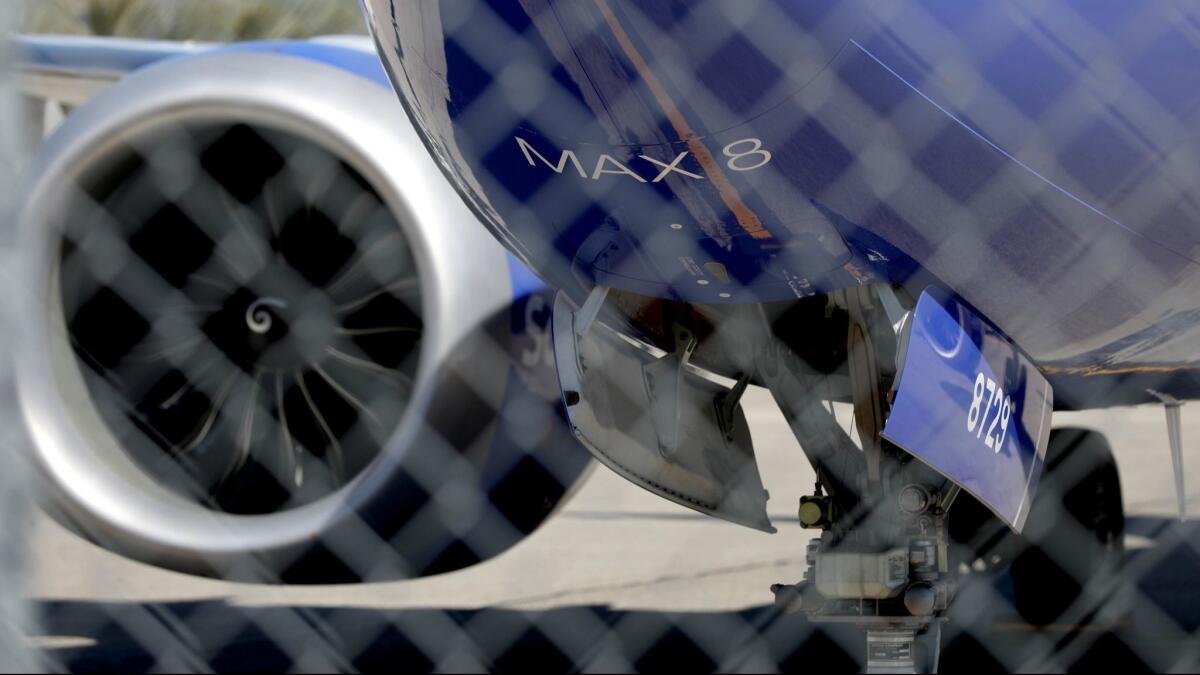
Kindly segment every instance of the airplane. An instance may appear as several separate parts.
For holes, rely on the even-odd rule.
[[[563,411],[549,340],[553,292],[488,235],[445,182],[414,132],[392,126],[401,111],[371,44],[365,36],[226,45],[58,36],[18,36],[15,75],[31,116],[30,146],[36,149],[19,224],[21,297],[33,320],[20,331],[15,384],[46,512],[73,533],[127,557],[167,569],[237,581],[303,584],[353,583],[417,577],[456,570],[492,558],[518,543],[552,515],[588,471],[590,457],[572,438]]]
[[[479,414],[461,398],[493,368],[518,370],[516,389],[562,425],[532,424],[514,404],[508,444],[551,466],[582,446],[600,463],[647,490],[699,512],[767,532],[774,531],[740,398],[749,385],[769,388],[820,480],[798,506],[800,525],[820,532],[806,549],[807,576],[772,587],[778,607],[823,622],[862,626],[868,669],[936,670],[940,629],[961,579],[975,568],[1008,573],[1019,614],[1035,626],[1116,620],[1125,515],[1108,441],[1093,431],[1053,427],[1053,412],[1145,403],[1164,404],[1183,514],[1180,405],[1200,397],[1200,228],[1192,224],[1188,187],[1200,170],[1187,130],[1197,113],[1194,39],[1166,0],[1129,3],[727,0],[645,3],[616,0],[362,0],[378,59],[354,39],[230,46],[23,38],[27,91],[74,107],[42,152],[22,224],[30,254],[24,278],[46,308],[25,340],[18,391],[56,517],[96,543],[148,562],[195,573],[290,582],[383,579],[443,570],[492,556],[540,523],[580,473],[564,471],[553,496],[521,502],[538,515],[501,537],[471,500],[421,500],[431,519],[384,519],[389,501],[445,483],[447,497],[461,493],[457,463],[435,458],[416,482],[388,473],[431,437],[408,425],[346,485],[328,434],[310,433],[317,487],[307,493],[279,438],[223,443],[235,456],[200,468],[175,453],[122,445],[156,430],[143,422],[134,433],[103,401],[131,399],[115,369],[143,340],[99,331],[128,324],[113,301],[89,320],[64,322],[82,288],[110,285],[112,251],[140,250],[120,225],[87,202],[114,198],[105,210],[130,209],[146,195],[118,184],[133,174],[180,200],[197,163],[214,176],[203,149],[236,129],[238,152],[215,165],[235,176],[211,241],[216,267],[254,267],[257,245],[239,246],[243,218],[271,221],[263,138],[305,167],[334,165],[374,188],[408,236],[426,242],[442,305],[421,320],[481,326],[494,316],[506,351],[423,338],[426,405],[404,420],[442,413],[439,436]],[[291,318],[291,272],[254,279],[225,323],[252,342]],[[286,460],[268,469],[289,494],[272,502],[229,487],[244,463],[239,446]],[[166,279],[193,270],[173,238],[145,263]],[[829,404],[852,404],[856,434],[841,430]],[[386,247],[385,281],[406,269],[405,254]],[[287,340],[283,357],[330,345]],[[323,241],[307,263],[317,265],[338,247]],[[290,406],[265,402],[281,430]],[[67,257],[83,259],[79,276],[62,276]],[[554,429],[529,449],[526,429]],[[437,378],[456,357],[458,382]],[[176,385],[149,406],[175,403]],[[441,335],[464,336],[470,329],[451,324]],[[85,238],[77,213],[99,233]]]
[[[552,333],[558,375],[573,432],[599,462],[653,493],[701,512],[764,531],[774,531],[738,397],[752,384],[768,387],[820,478],[798,507],[802,526],[821,532],[808,548],[806,578],[774,587],[778,604],[818,622],[858,623],[866,633],[868,669],[936,669],[938,635],[963,563],[1009,568],[1016,608],[1031,625],[1112,621],[1125,526],[1118,476],[1107,441],[1094,431],[1053,427],[1054,412],[1146,403],[1164,404],[1181,517],[1184,513],[1180,405],[1200,397],[1200,209],[1192,188],[1200,178],[1200,42],[1197,11],[1170,1],[988,3],[976,0],[708,0],[661,2],[621,0],[362,0],[373,38],[407,115],[393,124],[413,126],[472,212],[508,249],[557,290]],[[853,404],[856,435],[841,431],[827,407],[833,401]]]

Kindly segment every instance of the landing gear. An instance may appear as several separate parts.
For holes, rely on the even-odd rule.
[[[951,332],[930,333],[928,307],[898,318],[891,288],[858,288],[830,296],[822,318],[844,336],[843,365],[835,367],[800,352],[804,337],[780,331],[781,318],[764,316],[772,337],[759,360],[758,377],[772,392],[819,477],[816,492],[800,501],[801,526],[823,532],[807,546],[808,570],[802,582],[773,586],[777,605],[785,611],[804,613],[813,623],[851,623],[862,628],[866,639],[866,665],[868,672],[929,672],[937,670],[944,614],[953,599],[962,563],[1011,572],[1015,610],[1030,625],[1105,623],[1115,618],[1124,527],[1119,481],[1110,449],[1101,435],[1076,428],[1049,432],[1050,388],[1039,376],[1010,377],[1021,365],[1015,356],[976,379],[1001,392],[991,398],[1010,406],[1004,390],[1019,391],[1013,410],[1021,409],[1024,446],[990,437],[977,420],[986,419],[994,429],[997,417],[958,415],[917,417],[918,438],[930,439],[925,447],[900,449],[891,430],[904,396],[897,370],[920,367],[912,349],[917,333],[907,322],[922,326],[922,336],[951,370],[921,373],[913,381],[926,409],[936,408],[938,391],[965,391],[956,378],[964,338],[981,341],[969,333],[989,330],[979,322],[950,321]],[[931,468],[946,447],[972,465],[955,482]],[[834,399],[853,403],[857,442],[839,426],[826,404]],[[987,509],[971,495],[961,495],[962,509],[950,512],[961,493],[958,484],[974,485],[991,503]],[[989,485],[971,479],[998,473],[1006,466],[1027,471]],[[992,350],[1009,348],[1002,338],[985,338]],[[913,438],[911,407],[903,431]],[[961,444],[959,424],[972,431]],[[980,368],[977,356],[966,362],[969,369]],[[975,404],[980,411],[1000,404]]]
[[[703,513],[768,532],[773,530],[746,420],[738,402],[748,384],[761,384],[771,392],[816,473],[817,486],[799,505],[800,524],[821,532],[806,548],[808,567],[802,581],[773,586],[776,603],[784,611],[803,613],[814,623],[853,624],[863,631],[867,670],[875,672],[936,671],[943,623],[958,586],[960,568],[981,558],[1013,568],[1019,604],[1032,622],[1039,607],[1058,618],[1086,605],[1075,600],[1095,585],[1105,587],[1120,559],[1122,524],[1119,488],[1108,447],[1092,433],[1049,430],[1054,396],[1049,382],[1006,336],[961,301],[932,287],[902,301],[898,289],[882,285],[860,287],[775,305],[711,307],[651,300],[598,287],[581,306],[561,294],[556,304],[554,338],[560,385],[575,435],[598,460],[643,488]],[[1083,555],[1060,572],[1083,583],[1076,592],[1047,572],[1063,545]],[[841,427],[830,405],[852,403],[855,435]],[[1079,536],[1056,538],[1070,515]],[[1028,525],[1026,539],[1010,534]],[[1033,498],[1040,477],[1041,497]]]
[[[1064,427],[1051,432],[1046,458],[1046,465],[1025,531],[1016,535],[974,500],[964,499],[955,511],[950,530],[953,549],[959,553],[958,562],[979,565],[998,573],[1006,571],[1011,578],[1013,608],[1021,620],[1032,627],[1095,625],[1110,625],[1123,619],[1124,608],[1121,571],[1124,557],[1124,517],[1119,477],[1111,449],[1103,435],[1095,431]]]
[[[895,379],[896,325],[902,317],[889,317],[875,289],[855,289],[831,298],[824,312],[831,321],[845,320],[845,369],[827,371],[791,350],[783,339],[774,339],[759,360],[759,376],[772,392],[819,476],[816,493],[801,500],[799,515],[803,527],[823,530],[820,538],[810,541],[807,552],[809,567],[802,582],[772,586],[777,605],[785,611],[804,613],[814,623],[852,623],[865,632],[867,668],[869,672],[929,672],[936,671],[943,616],[955,589],[948,558],[947,514],[959,491],[955,485],[881,437],[891,388]],[[844,391],[853,403],[858,443],[843,431],[825,404]],[[766,319],[774,336],[779,320]]]
[[[1058,624],[1075,625],[1096,621],[1106,624],[1111,617],[1099,616],[1119,589],[1124,552],[1124,517],[1120,484],[1112,452],[1105,438],[1097,432],[1081,429],[1065,428],[1052,431],[1048,452],[1046,471],[1031,513],[1029,524],[1019,538],[1025,546],[1013,559],[1010,570],[1013,583],[1015,609],[1024,620],[1035,626]]]

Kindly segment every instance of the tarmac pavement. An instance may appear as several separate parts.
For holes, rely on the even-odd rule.
[[[770,607],[770,584],[799,581],[804,569],[804,548],[813,533],[800,530],[795,512],[799,497],[812,490],[814,474],[766,391],[752,388],[744,400],[777,534],[769,535],[712,519],[660,499],[598,466],[560,514],[515,548],[483,565],[443,576],[388,584],[303,588],[241,585],[188,577],[128,561],[76,539],[43,517],[36,522],[31,558],[31,594],[43,615],[46,635],[37,638],[51,669],[135,669],[241,670],[248,667],[370,669],[408,658],[433,669],[507,669],[467,629],[476,624],[603,624],[591,644],[570,645],[587,630],[520,652],[531,663],[593,668],[652,669],[660,655],[674,666],[681,657],[698,667],[787,670],[819,657],[829,665],[853,669],[854,637],[828,630],[797,650],[787,631],[812,636],[800,618],[780,618]],[[1133,627],[1118,632],[1111,655],[1107,637],[1066,643],[1051,632],[1033,635],[1002,615],[987,618],[986,638],[976,631],[955,643],[947,658],[1004,669],[1130,657],[1132,664],[1161,670],[1200,662],[1200,647],[1192,634],[1200,624],[1200,529],[1174,522],[1176,506],[1164,414],[1159,406],[1055,415],[1055,426],[1085,426],[1105,432],[1116,452],[1131,532],[1126,542],[1143,591]],[[1200,407],[1183,408],[1187,493],[1191,511],[1200,514]],[[444,652],[408,638],[453,616],[472,649]],[[306,621],[289,633],[296,616],[317,616],[340,638],[313,652]],[[373,652],[361,645],[341,655],[327,645],[366,633],[388,635]],[[253,628],[230,642],[196,627],[231,623]],[[178,648],[163,648],[155,632],[171,625]],[[674,646],[671,627],[687,626],[688,646]],[[657,637],[668,649],[629,645]],[[849,425],[850,408],[841,406],[838,419]],[[598,647],[605,639],[618,640],[620,647]],[[978,611],[966,623],[981,626]]]

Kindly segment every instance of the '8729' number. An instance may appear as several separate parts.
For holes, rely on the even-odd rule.
[[[993,449],[995,453],[999,453],[1005,441],[1010,421],[1015,409],[1013,401],[996,382],[981,372],[977,376],[973,389],[973,399],[967,415],[967,432],[974,432],[977,438],[982,439],[988,448]]]

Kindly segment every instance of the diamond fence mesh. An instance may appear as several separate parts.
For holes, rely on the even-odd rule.
[[[861,670],[863,635],[855,626],[814,622],[766,604],[767,587],[704,611],[654,608],[656,588],[676,583],[676,599],[711,591],[746,569],[790,583],[805,569],[803,538],[772,545],[668,505],[642,514],[606,474],[581,487],[588,454],[570,437],[550,342],[555,293],[522,280],[481,225],[459,230],[460,257],[431,254],[445,217],[398,207],[414,197],[398,178],[308,127],[208,111],[115,129],[106,139],[60,133],[37,185],[22,244],[4,238],[21,276],[5,310],[22,371],[17,386],[52,518],[84,539],[148,564],[252,584],[365,582],[365,591],[327,585],[293,592],[203,583],[179,598],[184,579],[110,561],[96,564],[137,600],[58,593],[37,603],[42,665],[51,670],[384,670],[450,671]],[[915,263],[991,316],[1012,317],[1003,328],[1044,367],[1064,402],[1145,400],[1144,370],[1153,386],[1182,391],[1195,369],[1200,323],[1186,301],[1200,291],[1200,230],[1192,191],[1200,166],[1193,137],[1200,110],[1200,71],[1160,73],[1176,51],[1200,54],[1200,13],[1182,4],[1150,2],[1099,10],[1071,2],[874,3],[868,21],[916,28],[926,39],[916,46],[883,29],[872,43],[849,40],[816,72],[796,58],[819,46],[793,44],[798,25],[840,31],[837,3],[697,2],[621,6],[619,31],[609,1],[599,0],[574,23],[562,24],[552,2],[370,3],[407,27],[406,44],[455,80],[414,72],[401,85],[446,107],[411,111],[452,182],[475,195],[474,212],[516,239],[510,242],[528,260],[564,259],[548,276],[576,280],[567,266],[585,254],[604,275],[697,290],[690,304],[614,292],[593,330],[633,326],[627,343],[649,362],[672,359],[671,329],[684,324],[698,339],[688,376],[725,390],[756,365],[731,356],[748,332],[734,295],[762,280],[792,289],[795,301],[772,303],[769,314],[856,459],[866,453],[848,406],[846,330],[827,329],[848,313],[829,298],[837,288],[884,286]],[[942,638],[943,667],[989,670],[1192,669],[1200,662],[1197,528],[1125,500],[1126,514],[1088,507],[1114,498],[1110,484],[1063,459],[1060,486],[1046,488],[1021,539],[964,496],[950,513],[966,523],[947,555],[956,589]],[[760,392],[745,399],[725,442],[681,433],[681,443],[727,453],[753,433],[777,524],[799,531],[792,505],[776,502],[813,484],[813,470],[795,461],[770,472],[781,447],[799,457],[788,428],[761,411],[775,405]],[[647,374],[587,402],[607,443],[641,445],[666,441]],[[641,48],[674,77],[667,83],[617,67],[584,98],[565,50],[625,52],[653,27],[671,37]],[[1142,458],[1117,447],[1125,475],[1167,486],[1165,432],[1140,426],[1120,438],[1165,447]],[[1052,559],[1038,590],[1067,598],[1031,621],[1012,566],[1030,563],[1029,551]],[[718,511],[728,495],[701,479],[720,462],[671,465],[689,487],[679,498]],[[779,259],[750,270],[706,262],[760,243],[764,231],[781,238]],[[669,142],[690,114],[729,132]],[[643,113],[624,127],[593,124],[596,109]],[[19,508],[5,509],[5,544],[21,543]],[[611,234],[631,218],[664,223],[660,231]],[[880,339],[882,370],[895,375],[894,335]],[[554,212],[557,238],[534,231],[535,213]],[[427,190],[456,199],[432,163]],[[649,519],[658,543],[621,534]],[[580,360],[596,374],[612,365],[584,347]],[[37,559],[60,574],[83,574],[42,551]],[[444,278],[491,279],[467,294]],[[470,138],[437,137],[453,117]],[[769,74],[739,89],[738,68]],[[646,592],[629,610],[606,601]],[[1061,317],[1032,312],[1032,307],[1069,308]],[[1062,432],[1059,444],[1096,446]],[[710,399],[690,412],[712,416]],[[986,131],[975,120],[1004,119]]]

